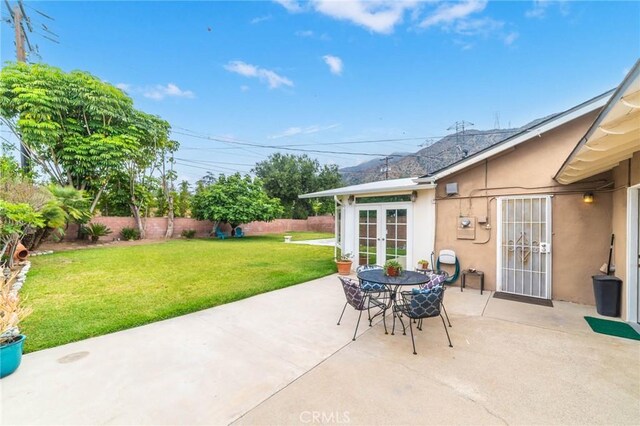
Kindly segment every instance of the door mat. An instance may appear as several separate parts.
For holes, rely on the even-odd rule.
[[[495,292],[493,297],[495,298],[519,302],[532,304],[536,305],[549,307],[553,307],[553,304],[551,300],[532,297],[501,292]]]
[[[623,322],[607,320],[588,316],[584,316],[585,319],[593,331],[597,333],[619,337],[635,340],[640,340],[640,334],[628,324]]]

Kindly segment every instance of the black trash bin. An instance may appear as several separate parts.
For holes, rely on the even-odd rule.
[[[592,277],[593,281],[593,286],[596,304],[597,313],[604,316],[618,317],[620,314],[620,300],[622,280],[614,276],[604,275],[597,275]]]

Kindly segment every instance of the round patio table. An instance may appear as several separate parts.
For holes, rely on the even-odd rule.
[[[395,287],[396,289],[400,286],[415,286],[429,282],[429,276],[425,274],[413,271],[403,271],[400,276],[392,277],[385,274],[384,270],[377,269],[363,271],[357,274],[358,278],[364,281],[386,285],[390,287]]]
[[[364,270],[356,275],[360,280],[372,283],[384,284],[389,290],[390,296],[387,308],[391,308],[391,305],[396,302],[396,294],[399,288],[403,286],[417,286],[426,283],[430,281],[430,277],[426,274],[413,271],[404,271],[398,276],[392,277],[386,275],[384,270],[380,269]],[[397,316],[403,326],[403,335],[405,329],[403,321],[400,314],[393,309],[394,327],[395,329],[395,319]],[[394,333],[392,330],[392,336]]]

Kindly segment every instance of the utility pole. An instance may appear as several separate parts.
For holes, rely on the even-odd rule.
[[[24,47],[24,34],[22,30],[22,21],[23,17],[20,6],[16,5],[13,10],[14,21],[15,37],[16,50],[18,62],[26,62],[26,53]]]
[[[385,162],[385,164],[381,169],[380,171],[385,173],[385,180],[388,180],[389,176],[389,161],[390,157],[386,157],[380,160]]]
[[[26,54],[24,46],[25,42],[25,36],[22,25],[23,16],[22,9],[19,4],[13,7],[13,22],[15,33],[16,56],[18,62],[26,63]],[[29,172],[31,167],[26,146],[20,137],[20,146],[21,166],[24,172]]]

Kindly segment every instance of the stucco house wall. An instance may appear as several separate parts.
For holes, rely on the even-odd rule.
[[[497,224],[496,197],[532,194],[552,195],[552,299],[594,304],[591,277],[607,259],[609,240],[612,229],[610,218],[612,214],[612,192],[596,191],[596,202],[587,206],[582,200],[582,194],[600,187],[611,180],[611,173],[606,173],[575,185],[560,185],[552,179],[554,175],[597,116],[598,110],[584,115],[548,132],[538,135],[506,152],[437,181],[436,196],[435,250],[450,249],[456,250],[462,269],[472,267],[485,272],[485,289],[496,290]],[[475,240],[458,240],[456,233],[458,217],[467,216],[488,216],[489,230],[477,223]],[[458,182],[458,195],[447,197],[445,190],[446,183]]]

